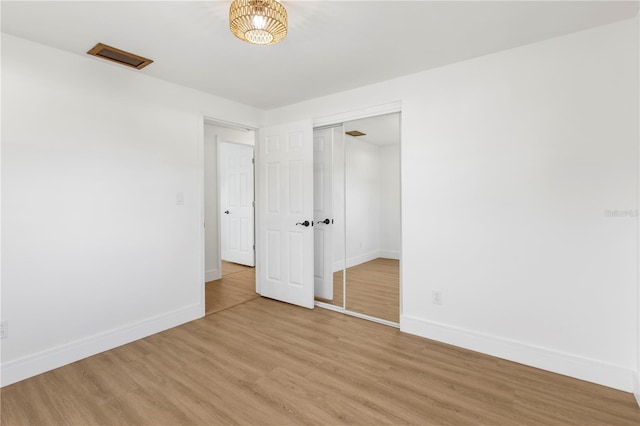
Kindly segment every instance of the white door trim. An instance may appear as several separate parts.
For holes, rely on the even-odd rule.
[[[200,233],[199,238],[198,278],[202,284],[200,295],[200,311],[202,318],[205,314],[205,286],[206,282],[205,275],[205,199],[204,173],[205,165],[204,155],[205,125],[206,117],[203,116],[198,122],[197,139],[198,183],[199,187],[197,192],[199,205],[198,208],[200,213],[199,222]]]
[[[314,129],[319,127],[343,123],[343,122],[393,113],[401,112],[401,102],[398,101],[367,107],[359,109],[342,112],[330,115],[313,118],[313,125]]]

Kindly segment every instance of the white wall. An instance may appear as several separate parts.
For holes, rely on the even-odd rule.
[[[379,257],[395,259],[399,259],[400,252],[401,210],[400,179],[400,146],[396,144],[391,145],[384,145],[379,148],[379,173],[380,179],[379,192],[380,196],[379,207],[380,214],[379,237]]]
[[[142,73],[84,56],[67,53],[2,34],[2,320],[9,321],[9,337],[2,341],[2,384],[7,384],[198,317],[204,313],[203,289],[202,174],[203,115],[256,126],[261,111],[148,77]],[[177,205],[177,194],[182,194],[184,205]]]
[[[377,258],[379,249],[380,203],[379,188],[380,190],[379,147],[345,134],[346,160],[345,184],[346,226],[346,268]]]
[[[638,369],[638,246],[637,219],[630,217],[607,217],[605,210],[638,209],[638,18],[550,40],[267,112],[266,123],[288,122],[308,117],[317,118],[400,100],[402,104],[402,278],[402,330],[628,391],[632,389],[632,373]],[[431,304],[433,290],[443,291],[443,306]]]
[[[378,146],[354,137],[345,135],[346,151],[346,254],[346,267],[350,267],[382,257],[387,258],[398,258],[400,250],[400,172],[399,145]]]

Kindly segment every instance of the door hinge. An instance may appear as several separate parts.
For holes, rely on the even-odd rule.
[[[255,207],[255,201],[252,201],[252,207]]]
[[[252,158],[252,164],[255,164],[255,160],[256,159]]]
[[[255,243],[253,246],[253,250],[255,251]]]

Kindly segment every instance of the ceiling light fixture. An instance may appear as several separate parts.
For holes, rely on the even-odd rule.
[[[287,34],[287,13],[285,8],[279,1],[273,0],[234,0],[230,6],[229,15],[230,30],[238,39],[254,44],[263,45],[274,44],[283,40]]]

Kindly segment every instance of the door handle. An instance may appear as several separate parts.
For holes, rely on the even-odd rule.
[[[303,221],[305,222],[299,222],[295,224],[297,225],[301,225],[305,227],[308,227],[310,224],[311,223],[307,220]]]
[[[316,223],[321,223],[328,224],[333,223],[331,222],[333,221],[328,218],[324,219],[326,220],[319,221]]]
[[[226,214],[230,214],[229,210],[227,210],[223,213]]]

